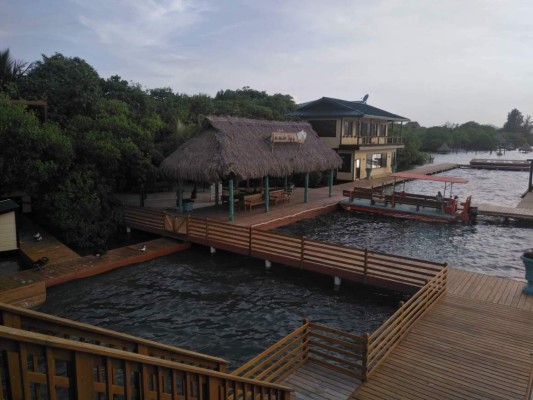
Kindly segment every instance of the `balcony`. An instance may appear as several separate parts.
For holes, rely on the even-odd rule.
[[[377,145],[375,146],[384,145],[403,145],[402,136],[346,136],[342,135],[341,138],[341,145],[349,145],[366,146]]]

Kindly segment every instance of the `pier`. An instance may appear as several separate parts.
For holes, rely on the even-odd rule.
[[[530,399],[533,391],[533,297],[522,293],[523,282],[451,268],[446,265],[363,249],[336,245],[274,232],[268,229],[335,209],[344,185],[339,185],[331,198],[326,188],[312,190],[309,204],[296,193],[290,203],[274,208],[268,213],[260,210],[238,212],[234,223],[227,222],[225,211],[212,207],[200,208],[185,216],[165,207],[125,207],[125,225],[168,236],[146,243],[146,251],[139,251],[140,244],[110,251],[102,257],[91,256],[52,261],[43,271],[31,270],[0,277],[0,296],[17,304],[29,305],[8,296],[38,284],[41,288],[187,248],[192,243],[254,257],[295,268],[308,270],[333,277],[412,294],[375,332],[345,332],[304,319],[300,327],[228,374],[225,360],[8,305],[0,305],[0,374],[3,382],[0,398],[37,398],[37,393],[47,393],[50,399],[77,392],[80,399],[107,398],[156,398],[177,400],[224,399],[284,400],[407,399],[459,398],[470,399]],[[30,258],[38,258],[47,253],[45,248],[31,242],[26,251]],[[387,178],[357,181],[355,185],[366,187],[389,184]],[[531,212],[533,197],[529,192],[518,207]],[[441,172],[440,167],[429,166],[424,173]],[[175,238],[182,238],[185,244],[177,243]]]

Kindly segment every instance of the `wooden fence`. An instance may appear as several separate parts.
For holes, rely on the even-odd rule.
[[[368,338],[359,336],[313,323],[305,320],[303,325],[236,370],[231,373],[238,376],[273,382],[281,382],[307,362],[314,362],[358,379],[364,379],[364,364],[366,345]]]
[[[190,218],[180,223],[181,229],[186,229],[188,241],[240,254],[247,255],[303,269],[380,287],[414,293],[443,268],[443,264],[363,249],[328,243],[250,227],[244,227],[214,220]]]
[[[407,333],[415,322],[419,319],[430,309],[433,304],[445,294],[448,274],[448,268],[446,265],[437,275],[430,280],[414,295],[403,305],[369,337],[367,361],[367,375],[369,375],[379,366],[390,352],[394,349]]]
[[[63,399],[94,400],[112,399],[213,400],[225,399],[289,400],[291,389],[281,385],[244,378],[228,374],[87,343],[83,343],[70,340],[17,329],[10,327],[0,326],[0,399]]]
[[[367,334],[360,336],[316,324],[306,320],[303,325],[239,368],[231,373],[235,375],[262,380],[270,382],[281,382],[306,362],[314,362],[353,377],[365,381],[385,359],[390,352],[397,346],[416,321],[422,317],[441,296],[445,293],[447,280],[448,268],[444,267],[434,278],[428,281],[426,285],[401,307],[371,335]]]
[[[0,309],[1,325],[54,336],[121,350],[149,356],[223,372],[227,370],[228,362],[223,359],[167,345],[125,334],[62,318],[35,311],[0,303]]]

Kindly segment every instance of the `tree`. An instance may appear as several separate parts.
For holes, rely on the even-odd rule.
[[[37,194],[46,192],[48,188],[58,183],[72,164],[74,155],[71,140],[58,126],[52,123],[41,124],[33,113],[27,111],[24,106],[10,104],[5,95],[0,101],[0,171],[0,186],[5,193],[16,189]]]
[[[507,121],[505,123],[503,127],[504,131],[509,132],[517,133],[523,131],[524,118],[522,114],[519,110],[515,108],[508,113]]]
[[[17,96],[18,94],[17,82],[24,76],[33,65],[32,63],[25,62],[20,60],[16,60],[11,57],[9,48],[0,52],[0,91],[4,91],[8,93],[12,96]]]
[[[48,100],[49,118],[57,122],[63,127],[67,125],[70,119],[77,115],[83,115],[90,116],[95,105],[102,95],[100,78],[95,70],[86,62],[78,57],[68,58],[59,53],[49,57],[44,55],[42,61],[37,61],[32,69],[21,83],[21,93],[26,99],[43,100]]]

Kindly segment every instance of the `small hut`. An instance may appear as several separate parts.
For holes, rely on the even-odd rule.
[[[17,230],[15,213],[19,206],[17,203],[10,199],[0,201],[0,253],[17,250],[19,243]]]
[[[321,140],[308,122],[265,121],[231,117],[213,117],[207,117],[200,133],[186,142],[162,162],[160,168],[167,177],[178,181],[189,180],[200,183],[216,184],[228,179],[232,191],[233,180],[245,180],[263,178],[268,192],[268,177],[286,177],[296,173],[306,173],[306,188],[304,199],[307,199],[307,185],[309,172],[315,171],[334,170],[342,164],[340,157]],[[268,212],[268,200],[264,207]],[[234,218],[230,210],[230,219]],[[178,195],[182,192],[179,188]]]
[[[440,154],[447,154],[451,152],[451,148],[448,146],[446,142],[443,142],[439,148],[437,148],[436,152]]]

